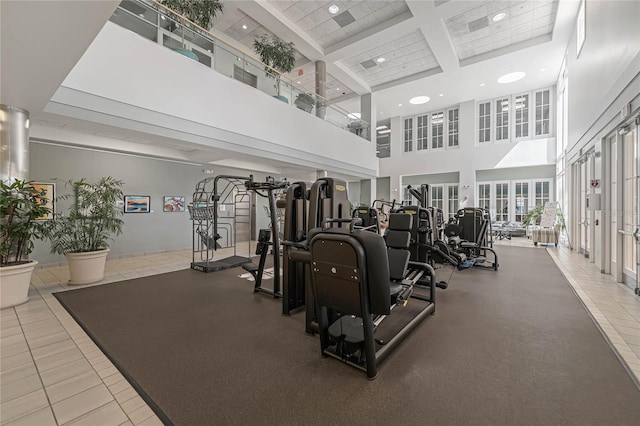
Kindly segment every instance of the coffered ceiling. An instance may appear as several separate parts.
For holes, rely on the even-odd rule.
[[[225,3],[225,12],[214,20],[214,29],[248,46],[257,34],[272,33],[287,41],[293,41],[301,55],[291,75],[292,80],[309,90],[315,87],[314,61],[325,61],[327,70],[327,98],[354,112],[359,112],[359,95],[375,92],[380,119],[411,113],[413,107],[408,105],[408,100],[415,95],[428,95],[434,108],[450,105],[479,97],[496,96],[512,91],[525,90],[554,84],[569,38],[574,27],[579,0],[350,0],[338,1],[310,0],[238,0]],[[515,70],[528,73],[524,81],[507,88],[496,84],[497,77]]]

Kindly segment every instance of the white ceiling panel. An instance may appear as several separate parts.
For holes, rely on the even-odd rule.
[[[445,20],[445,23],[459,59],[463,60],[517,43],[545,35],[551,35],[558,4],[558,0],[526,0],[522,1],[490,1],[479,3],[471,2],[469,8]],[[492,19],[499,12],[505,12],[507,17],[495,23]]]
[[[352,72],[372,86],[375,86],[415,74],[419,72],[430,70],[439,67],[438,63],[421,32],[418,30],[381,45],[373,47],[357,55],[343,60],[342,63]],[[376,61],[379,57],[384,57],[385,61],[367,69],[362,66],[362,62],[369,60]]]
[[[352,36],[408,11],[408,8],[404,0],[382,0],[370,1],[354,0],[332,1],[313,0],[293,1],[269,0],[269,3],[295,24],[299,29],[307,33],[317,41],[321,47],[326,48],[334,44],[345,40]],[[333,18],[346,12],[352,15],[355,21],[342,28]],[[340,8],[339,12],[333,16],[328,10],[329,6],[335,4]]]

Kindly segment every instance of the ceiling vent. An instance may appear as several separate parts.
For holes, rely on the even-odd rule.
[[[344,12],[339,14],[333,17],[334,21],[341,27],[344,27],[354,22],[355,22],[355,18],[348,12],[350,11],[346,11]]]
[[[369,69],[374,67],[378,64],[373,60],[372,59],[361,62],[361,66],[366,69]]]
[[[480,30],[486,27],[488,27],[488,19],[486,16],[475,20],[468,23],[468,28],[470,33]]]

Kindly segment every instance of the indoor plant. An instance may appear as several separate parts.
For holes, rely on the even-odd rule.
[[[206,30],[210,28],[211,23],[218,13],[223,11],[224,6],[221,1],[217,0],[160,0],[160,3],[178,14],[186,18]],[[187,23],[179,16],[172,15],[171,18],[180,21],[182,25],[181,27],[182,47],[174,50],[194,60],[198,61],[197,55],[186,47],[184,33],[184,27]]]
[[[283,101],[288,103],[288,99],[280,94],[280,84],[281,74],[287,74],[293,69],[295,62],[296,50],[293,42],[285,42],[275,35],[270,36],[264,35],[259,35],[253,42],[253,49],[260,57],[261,62],[265,65],[264,69],[267,76],[276,80],[275,86],[277,95],[275,97]]]
[[[50,209],[41,202],[45,196],[44,191],[38,191],[33,187],[31,182],[23,180],[16,180],[9,184],[3,180],[0,184],[0,245],[0,276],[1,280],[0,289],[0,308],[15,306],[28,300],[28,291],[32,273],[38,262],[27,259],[33,248],[34,241],[44,237],[44,226],[42,222],[38,222],[37,218],[45,216],[50,213]]]
[[[298,108],[303,110],[307,112],[311,112],[314,106],[315,101],[313,95],[306,92],[301,92],[297,97],[294,103]]]
[[[51,242],[51,252],[65,255],[69,264],[70,274],[69,284],[87,284],[100,281],[104,278],[104,272],[111,236],[121,234],[124,221],[119,217],[123,212],[121,208],[117,207],[117,202],[122,200],[123,194],[122,190],[123,182],[110,177],[104,177],[93,183],[88,182],[84,179],[68,182],[73,188],[73,193],[57,197],[58,201],[73,200],[66,214],[56,215],[47,228],[47,236]]]

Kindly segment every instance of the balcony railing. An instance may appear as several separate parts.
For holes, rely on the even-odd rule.
[[[317,117],[364,138],[369,139],[370,124],[332,103],[328,100],[297,84],[288,77],[271,68],[269,73],[278,77],[267,77],[265,70],[267,66],[252,55],[230,45],[213,34],[154,0],[123,0],[109,20],[163,46],[181,53],[226,76],[246,83],[287,103],[313,114]]]

